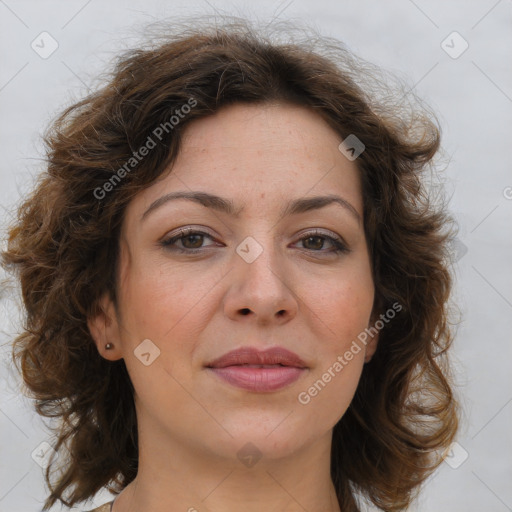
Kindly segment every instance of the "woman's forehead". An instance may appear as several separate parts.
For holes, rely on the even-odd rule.
[[[213,115],[195,121],[186,128],[183,135],[183,149],[196,151],[200,148],[206,151],[223,148],[224,149],[235,148],[243,144],[245,150],[257,152],[262,149],[279,150],[284,146],[291,145],[295,148],[302,148],[310,146],[337,147],[340,138],[324,120],[321,116],[308,107],[286,103],[258,104],[237,103],[223,108]],[[259,147],[257,143],[265,147]]]
[[[341,139],[318,115],[306,108],[287,105],[270,106],[246,105],[229,106],[214,116],[195,121],[188,127],[178,155],[169,173],[139,194],[137,210],[146,209],[163,195],[175,192],[200,191],[233,199],[236,209],[243,207],[242,203],[256,202],[260,206],[274,202],[282,203],[303,197],[337,194],[351,204],[356,212],[362,216],[362,202],[359,172],[356,164],[345,157],[338,149]]]

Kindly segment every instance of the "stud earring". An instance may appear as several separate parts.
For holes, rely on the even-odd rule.
[[[108,343],[105,345],[105,349],[108,350],[112,349],[113,348],[113,344],[112,343]]]

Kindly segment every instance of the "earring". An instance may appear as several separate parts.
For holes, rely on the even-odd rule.
[[[108,343],[105,345],[105,349],[108,350],[112,349],[113,348],[113,344],[112,343]]]

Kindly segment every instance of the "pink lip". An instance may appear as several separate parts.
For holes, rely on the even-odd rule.
[[[245,347],[231,351],[217,359],[207,365],[208,369],[227,382],[239,388],[261,392],[268,392],[280,389],[296,381],[307,368],[306,364],[295,354],[286,349],[278,347],[260,351],[250,347]]]

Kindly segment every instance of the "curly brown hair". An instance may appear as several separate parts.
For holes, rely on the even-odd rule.
[[[342,511],[359,511],[359,497],[365,497],[385,512],[406,509],[423,482],[443,460],[439,453],[450,445],[457,430],[458,407],[452,392],[446,351],[453,339],[448,318],[451,280],[447,258],[452,220],[444,203],[430,199],[425,172],[434,170],[433,160],[440,146],[440,129],[435,115],[401,82],[352,54],[340,41],[286,28],[287,41],[273,41],[273,36],[239,18],[221,23],[193,24],[181,30],[120,56],[106,85],[65,110],[46,133],[47,165],[32,193],[25,198],[9,231],[7,248],[2,254],[3,266],[14,271],[20,283],[25,312],[25,328],[13,342],[13,356],[41,416],[58,418],[55,451],[68,450],[56,482],[50,476],[55,460],[47,467],[46,480],[51,492],[43,507],[46,511],[58,500],[69,506],[88,499],[106,485],[118,493],[136,477],[138,468],[138,437],[132,385],[123,360],[109,362],[99,355],[86,321],[98,311],[100,297],[107,292],[116,302],[119,233],[127,205],[139,191],[151,185],[177,157],[183,130],[196,119],[212,115],[228,104],[277,102],[306,106],[324,118],[342,139],[352,134],[365,143],[365,151],[356,159],[363,190],[365,233],[370,253],[375,286],[375,313],[383,312],[396,302],[403,306],[396,319],[382,329],[376,354],[364,368],[353,402],[333,430],[331,474]],[[173,129],[162,130],[157,145],[131,169],[120,171],[158,126],[163,126],[184,104],[195,104]]]

